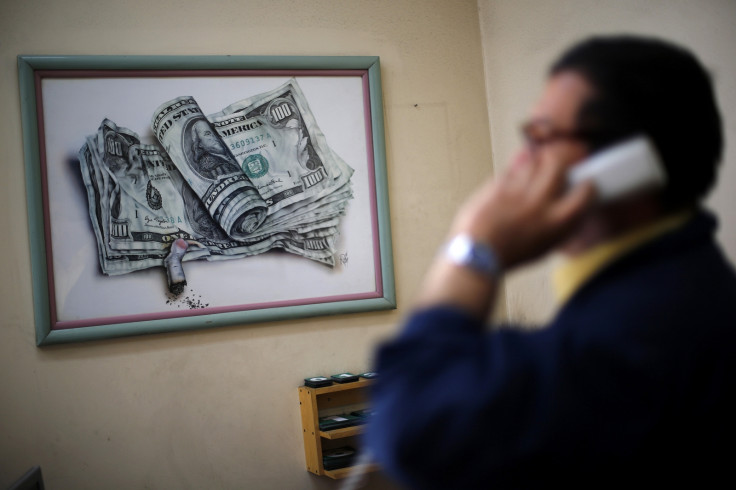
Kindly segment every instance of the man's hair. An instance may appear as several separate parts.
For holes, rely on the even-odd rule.
[[[594,37],[577,44],[564,53],[551,67],[550,75],[571,71],[584,77],[594,89],[594,96],[584,103],[578,115],[578,127],[593,151],[636,134],[645,134],[652,139],[664,162],[668,177],[668,183],[663,195],[665,210],[672,210],[695,205],[706,195],[716,178],[716,169],[721,159],[723,143],[721,118],[718,110],[710,77],[696,57],[686,49],[658,39],[629,36]]]

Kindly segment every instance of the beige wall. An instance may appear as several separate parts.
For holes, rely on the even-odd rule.
[[[309,475],[304,468],[296,388],[305,375],[368,369],[374,342],[393,332],[407,308],[423,271],[441,241],[454,208],[490,168],[489,113],[495,160],[502,167],[517,144],[516,128],[540,88],[547,63],[566,45],[587,33],[629,31],[663,35],[692,46],[715,73],[730,142],[735,140],[736,91],[732,50],[736,44],[734,23],[736,4],[730,1],[680,1],[484,0],[474,1],[414,0],[212,1],[206,4],[185,0],[96,2],[89,0],[10,0],[0,5],[0,159],[4,176],[0,181],[0,229],[5,230],[0,267],[0,485],[6,485],[33,464],[41,464],[49,488],[334,488],[333,483]],[[399,310],[391,312],[370,313],[133,338],[37,349],[34,340],[16,60],[17,54],[210,54],[381,55],[385,104],[389,184]],[[508,283],[508,306],[514,319],[541,320],[553,311],[544,275],[547,264],[514,275]],[[729,147],[719,190],[711,201],[725,224],[720,236],[732,258],[736,257],[735,154]],[[383,488],[383,479],[373,476],[370,487]]]
[[[491,167],[480,36],[476,2],[435,0],[314,0],[307,2],[255,0],[197,2],[180,0],[98,2],[93,0],[12,0],[0,2],[0,159],[3,177],[0,181],[0,229],[4,231],[0,262],[0,486],[8,484],[33,464],[41,464],[49,489],[116,488],[335,488],[334,484],[306,473],[296,388],[306,375],[369,369],[374,342],[393,331],[409,303],[423,270],[434,254],[457,203]],[[107,54],[379,55],[382,65],[386,123],[390,205],[399,310],[142,337],[37,349],[34,344],[30,265],[16,61],[17,54]],[[372,488],[383,486],[380,477],[372,477]]]
[[[732,261],[736,261],[736,152],[733,145],[736,140],[736,63],[734,63],[736,4],[733,0],[548,0],[479,0],[479,6],[494,164],[503,167],[519,143],[518,128],[542,86],[547,68],[554,58],[572,42],[592,34],[629,32],[663,37],[688,46],[697,54],[714,75],[717,93],[725,121],[727,146],[719,185],[709,202],[721,220],[720,239]],[[519,321],[542,321],[555,311],[547,279],[551,260],[512,275],[507,282],[506,294],[508,316]],[[682,121],[683,124],[697,124],[697,121]]]

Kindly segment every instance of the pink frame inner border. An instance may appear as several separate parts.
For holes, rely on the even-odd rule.
[[[368,70],[359,70],[167,70],[163,71],[151,70],[39,70],[35,72],[35,95],[37,108],[38,130],[40,152],[42,196],[44,219],[44,228],[51,330],[59,330],[93,326],[207,315],[324,303],[371,299],[383,297],[383,281],[382,277],[376,197],[375,168],[370,90]],[[362,80],[364,113],[366,134],[372,235],[373,239],[374,273],[376,290],[371,292],[260,303],[255,303],[207,308],[194,310],[111,316],[69,321],[59,321],[57,317],[52,244],[49,238],[51,236],[46,159],[44,113],[41,83],[44,78],[114,78],[215,77],[237,76],[360,76]]]

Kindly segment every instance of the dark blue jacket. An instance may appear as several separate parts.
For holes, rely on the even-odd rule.
[[[376,370],[381,374],[371,396],[377,414],[366,435],[366,443],[383,469],[408,486],[421,489],[540,488],[557,483],[573,488],[629,487],[694,484],[705,489],[722,474],[731,482],[736,470],[736,403],[736,275],[714,241],[715,219],[701,211],[688,224],[647,244],[606,267],[576,293],[547,327],[530,331],[504,328],[488,332],[481,323],[455,309],[437,308],[415,313],[397,338],[378,349]]]

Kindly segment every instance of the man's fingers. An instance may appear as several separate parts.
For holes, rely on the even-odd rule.
[[[585,210],[589,209],[595,199],[596,191],[594,185],[590,182],[583,182],[570,190],[552,206],[549,208],[548,215],[553,222],[562,224],[563,223],[574,222],[576,217],[581,216]]]
[[[501,185],[507,189],[517,191],[526,187],[532,175],[534,162],[526,155],[519,153],[506,169],[501,178]]]
[[[527,149],[522,148],[515,154],[510,164],[509,163],[509,168],[513,170],[528,165],[532,164],[532,157],[530,153]]]
[[[533,181],[530,183],[528,191],[530,195],[537,196],[540,198],[545,199],[558,195],[564,187],[569,166],[564,162],[560,160],[550,158],[538,163]]]

